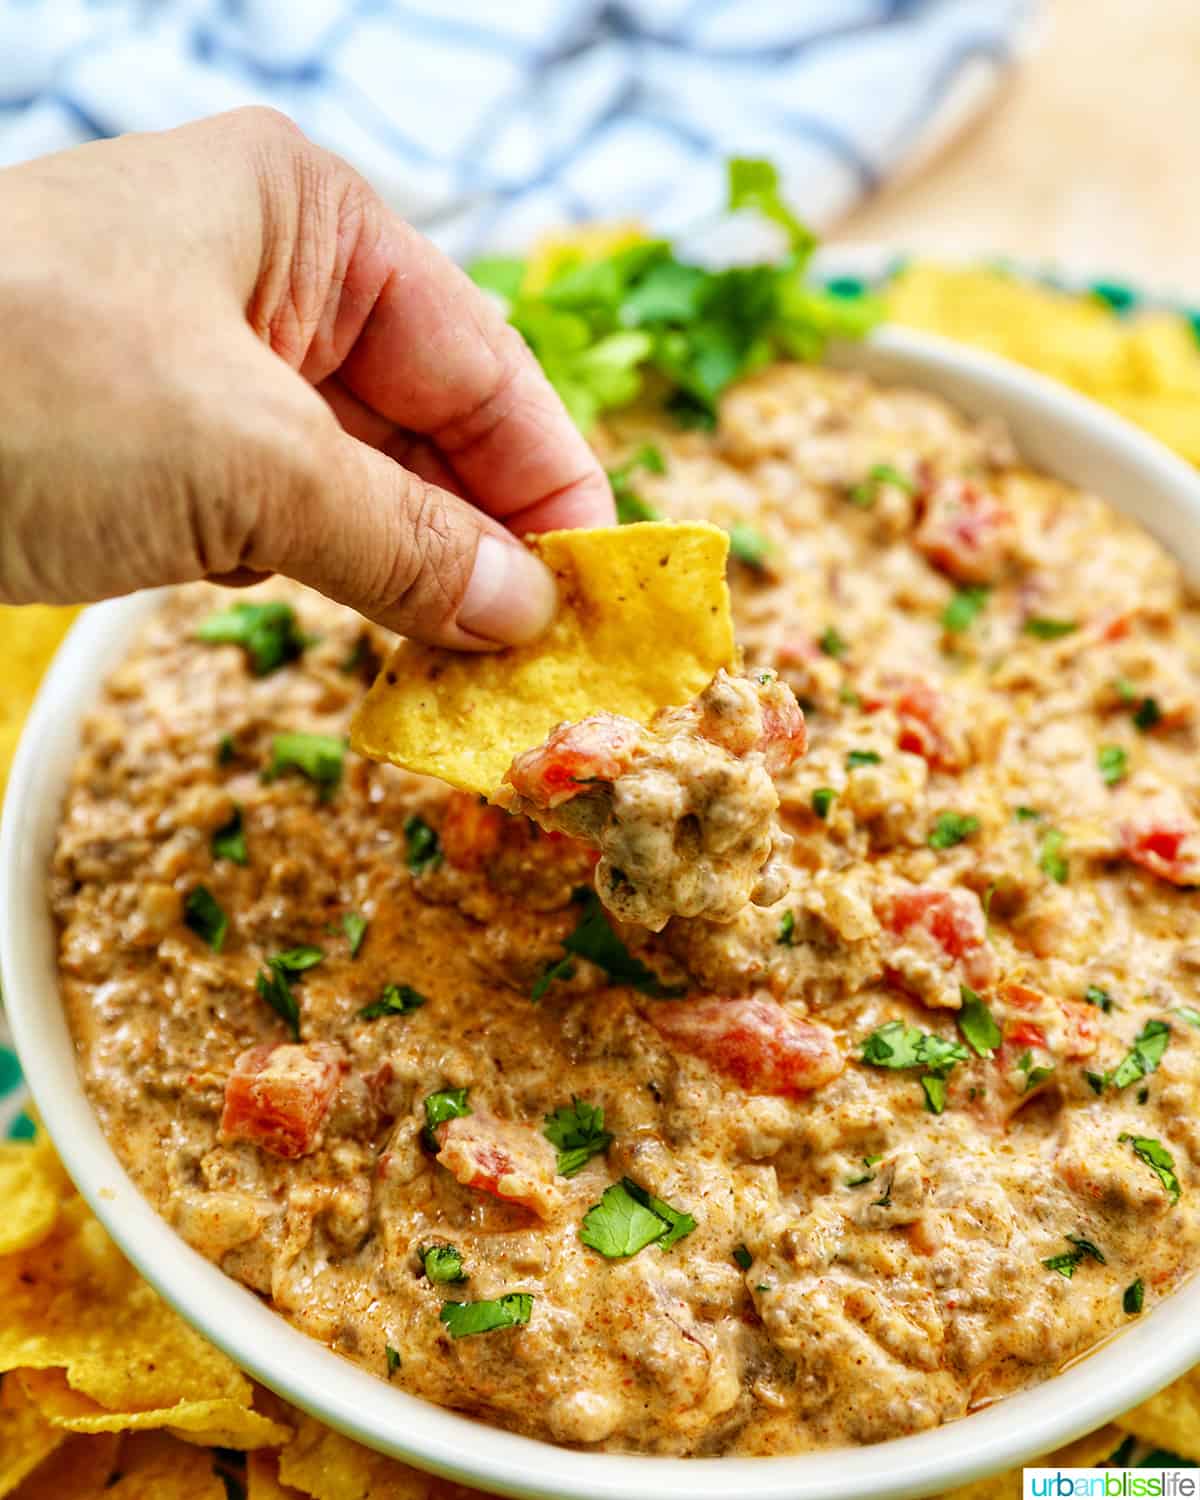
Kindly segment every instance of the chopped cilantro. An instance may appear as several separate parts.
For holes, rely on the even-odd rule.
[[[732,1252],[732,1257],[738,1266],[744,1271],[748,1271],[753,1263],[753,1256],[747,1247],[743,1244],[734,1248]]]
[[[1094,1243],[1080,1235],[1068,1233],[1065,1238],[1074,1245],[1082,1258],[1090,1258],[1101,1264],[1107,1263],[1104,1255]]]
[[[1069,876],[1069,863],[1064,853],[1065,835],[1058,829],[1048,829],[1042,835],[1039,846],[1038,861],[1038,868],[1050,878],[1061,885],[1067,883]]]
[[[1135,1039],[1132,1048],[1111,1075],[1111,1081],[1116,1088],[1122,1089],[1153,1072],[1158,1068],[1170,1040],[1170,1025],[1161,1019],[1150,1019]]]
[[[461,1253],[456,1247],[446,1244],[432,1244],[421,1248],[420,1254],[425,1275],[431,1283],[460,1283],[469,1279],[463,1269],[463,1261]]]
[[[184,919],[186,926],[204,940],[218,954],[222,949],[228,928],[227,916],[207,887],[203,885],[198,885],[187,894],[184,905]]]
[[[371,1020],[388,1015],[406,1015],[426,1004],[428,998],[407,984],[388,983],[376,1000],[359,1011],[359,1015],[362,1019]]]
[[[1019,821],[1035,821],[1040,820],[1042,816],[1041,812],[1033,808],[1019,804],[1014,810],[1014,817]]]
[[[241,807],[235,803],[232,816],[228,822],[212,834],[211,849],[214,859],[224,859],[243,866],[248,864],[248,856],[243,827],[243,816]]]
[[[728,161],[728,208],[732,213],[749,207],[779,225],[786,233],[789,246],[793,252],[808,255],[817,246],[816,236],[794,213],[781,194],[776,168],[768,160],[736,157]]]
[[[195,638],[209,644],[234,644],[243,647],[255,676],[265,676],[298,657],[311,640],[298,631],[295,613],[291,606],[281,601],[257,603],[238,601],[226,610],[211,615],[198,626]]]
[[[1139,1277],[1124,1290],[1122,1301],[1123,1310],[1127,1316],[1135,1316],[1142,1313],[1144,1305],[1144,1281]]]
[[[352,911],[343,915],[342,922],[342,929],[348,941],[351,959],[357,958],[368,929],[369,921],[358,912]]]
[[[269,958],[268,963],[292,975],[300,974],[320,964],[325,957],[324,950],[312,945],[300,945],[291,949],[283,951]]]
[[[1142,699],[1133,716],[1133,722],[1138,729],[1143,732],[1148,732],[1154,729],[1161,721],[1163,716],[1159,703],[1155,698],[1148,696]]]
[[[626,1177],[604,1190],[600,1201],[586,1212],[580,1231],[580,1240],[609,1259],[631,1256],[652,1243],[658,1243],[664,1251],[697,1227],[694,1218],[650,1194]]]
[[[980,822],[977,816],[948,810],[939,813],[927,841],[930,848],[937,850],[944,850],[955,846],[969,838],[979,830]]]
[[[236,757],[236,747],[232,735],[225,733],[220,737],[216,754],[216,761],[219,766],[225,766],[231,763]]]
[[[849,1188],[853,1188],[867,1184],[875,1179],[876,1173],[870,1170],[882,1160],[882,1155],[874,1154],[862,1157],[862,1164],[866,1170],[861,1174],[845,1180],[844,1185]]]
[[[443,1303],[438,1316],[454,1339],[481,1334],[504,1328],[529,1324],[534,1297],[528,1293],[508,1293],[497,1299],[463,1303],[447,1301]]]
[[[1104,1255],[1094,1243],[1079,1235],[1068,1233],[1065,1237],[1071,1244],[1073,1249],[1042,1261],[1045,1267],[1058,1273],[1068,1279],[1072,1278],[1076,1269],[1085,1258],[1090,1258],[1101,1264],[1107,1264]]]
[[[1028,1093],[1050,1077],[1055,1072],[1054,1065],[1034,1065],[1031,1050],[1026,1050],[1017,1061],[1017,1067],[1024,1076],[1023,1093]]]
[[[1170,1203],[1175,1204],[1181,1196],[1181,1187],[1175,1171],[1173,1158],[1157,1139],[1123,1133],[1118,1138],[1121,1143],[1129,1142],[1135,1154],[1155,1172],[1167,1193]]]
[[[782,916],[776,941],[778,945],[795,946],[795,918],[793,910],[787,909]]]
[[[986,586],[972,585],[958,589],[954,596],[942,611],[940,622],[944,630],[953,634],[966,632],[986,606],[991,592]]]
[[[639,468],[651,473],[660,475],[666,473],[666,464],[661,451],[657,446],[648,443],[643,445],[624,463],[608,472],[619,524],[627,524],[661,519],[660,513],[635,493],[630,481],[630,475]]]
[[[1099,747],[1097,754],[1097,766],[1103,781],[1108,785],[1115,785],[1124,779],[1128,772],[1128,753],[1123,747],[1113,744],[1106,744]]]
[[[907,1025],[902,1020],[894,1020],[876,1029],[862,1043],[861,1060],[868,1065],[895,1070],[923,1067],[927,1070],[920,1080],[928,1109],[935,1114],[943,1113],[946,1100],[945,1079],[956,1063],[969,1060],[970,1054],[961,1043]]]
[[[388,1376],[389,1380],[394,1373],[399,1370],[401,1363],[400,1355],[396,1349],[389,1345],[385,1345],[385,1354]]]
[[[556,1167],[559,1174],[566,1177],[574,1176],[592,1157],[605,1151],[613,1139],[612,1134],[604,1128],[604,1108],[574,1097],[570,1105],[562,1106],[544,1118],[543,1134],[558,1150]]]
[[[842,684],[838,691],[838,698],[841,703],[853,707],[860,707],[862,702],[860,694],[853,688],[847,684]]]
[[[286,971],[269,959],[267,967],[261,970],[256,977],[256,989],[259,995],[288,1026],[294,1041],[300,1041],[300,1014],[299,1007],[289,983]]]
[[[427,1143],[435,1149],[437,1144],[434,1133],[438,1126],[452,1119],[469,1116],[472,1112],[468,1103],[468,1088],[460,1088],[437,1091],[425,1097],[424,1106],[426,1122],[424,1135]]]
[[[1175,1007],[1173,1013],[1178,1015],[1193,1027],[1200,1028],[1200,1012],[1191,1007],[1183,1006]]]
[[[406,843],[406,861],[408,869],[414,874],[422,874],[425,870],[438,868],[443,860],[438,833],[420,816],[413,814],[406,819],[403,829]]]
[[[272,758],[263,778],[270,781],[289,770],[297,771],[318,786],[322,799],[332,794],[342,777],[346,747],[342,740],[329,735],[291,732],[275,735],[272,744]]]
[[[873,750],[855,748],[850,750],[846,757],[846,767],[851,770],[865,766],[881,764],[882,756]]]
[[[848,649],[848,643],[835,627],[830,624],[822,633],[818,641],[819,650],[832,658],[838,659],[845,655]]]
[[[595,892],[590,890],[585,899],[583,913],[576,928],[562,943],[567,951],[592,962],[602,969],[614,983],[627,985],[650,996],[662,998],[683,994],[682,988],[665,986],[656,974],[631,954],[613,930]]]
[[[987,1006],[976,992],[964,984],[960,984],[961,1006],[956,1017],[958,1027],[965,1040],[979,1057],[990,1057],[1002,1040],[1001,1030]]]
[[[568,956],[546,966],[531,988],[530,999],[537,1004],[544,996],[555,981],[571,979],[576,972],[575,965]]]
[[[1084,1075],[1089,1085],[1095,1094],[1100,1095],[1104,1092],[1107,1081],[1105,1074],[1090,1070],[1085,1070]]]
[[[1041,640],[1050,641],[1060,639],[1075,632],[1079,628],[1078,622],[1044,617],[1032,617],[1026,620],[1024,627],[1025,633]]]
[[[835,789],[827,787],[820,787],[813,790],[811,797],[811,804],[814,814],[819,818],[825,821],[836,795]]]
[[[932,1114],[939,1115],[943,1113],[946,1105],[946,1083],[944,1078],[936,1074],[931,1073],[922,1076],[920,1080],[921,1086],[925,1096],[927,1107]]]
[[[1137,695],[1135,686],[1129,678],[1122,675],[1112,680],[1112,689],[1121,703],[1129,704],[1133,702]]]
[[[1085,990],[1084,995],[1085,1002],[1100,1009],[1105,1013],[1111,1013],[1115,1007],[1115,1003],[1111,995],[1101,987],[1094,985],[1088,985]]]
[[[743,523],[737,523],[729,529],[730,555],[749,569],[760,572],[766,571],[771,549],[769,542],[760,532]]]
[[[885,484],[894,486],[910,496],[915,490],[915,485],[907,476],[893,466],[881,463],[873,466],[869,469],[864,480],[851,487],[848,493],[848,497],[852,503],[861,508],[868,509],[874,505],[878,497],[879,488]]]

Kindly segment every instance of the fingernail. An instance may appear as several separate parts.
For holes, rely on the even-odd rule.
[[[500,644],[515,645],[532,640],[544,631],[553,617],[556,605],[556,590],[551,573],[533,554],[518,544],[485,534],[480,539],[466,593],[457,615],[457,623],[463,630]]]

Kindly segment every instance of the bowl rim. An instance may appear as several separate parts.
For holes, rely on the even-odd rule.
[[[45,893],[45,872],[82,720],[98,682],[123,655],[137,626],[159,603],[164,591],[149,591],[89,608],[74,624],[41,686],[19,744],[0,821],[0,961],[12,1034],[37,1108],[72,1180],[122,1251],[184,1319],[263,1384],[327,1424],[370,1447],[467,1485],[533,1500],[766,1500],[902,1500],[959,1485],[1061,1446],[1127,1410],[1200,1360],[1200,1278],[1192,1277],[1154,1309],[1064,1371],[1035,1387],[939,1428],[869,1446],[778,1457],[680,1458],[580,1451],[517,1435],[400,1392],[311,1339],[188,1246],[150,1206],[121,1167],[84,1095],[56,983],[53,929]],[[1169,451],[1107,410],[1035,373],[935,336],[885,326],[863,344],[832,350],[831,363],[938,392],[968,411],[995,410],[1007,418],[1030,461],[1053,472],[1056,463],[1089,483],[1156,532],[1200,584],[1200,476]]]

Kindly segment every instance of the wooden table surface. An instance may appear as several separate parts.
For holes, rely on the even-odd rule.
[[[1066,264],[1100,275],[1123,277],[1200,302],[1200,0],[1046,0],[1040,44],[998,96],[990,110],[918,174],[887,189],[844,222],[829,240],[879,241],[928,252],[1008,254]]]

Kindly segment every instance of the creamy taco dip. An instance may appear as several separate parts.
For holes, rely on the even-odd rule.
[[[202,587],[178,591],[98,697],[63,815],[52,879],[63,985],[87,1090],[116,1149],[149,1199],[189,1242],[310,1334],[398,1387],[511,1429],[563,1443],[668,1454],[767,1454],[883,1440],[930,1427],[1047,1377],[1155,1304],[1191,1269],[1200,1239],[1200,845],[1195,728],[1200,619],[1163,549],[1104,503],[1023,469],[999,429],[966,422],[938,399],[811,367],[775,366],[727,393],[716,432],[682,432],[652,414],[624,413],[596,439],[637,513],[707,517],[732,532],[735,615],[748,674],[776,672],[804,706],[808,753],[771,771],[787,835],[778,898],[721,922],[677,916],[656,933],[609,919],[590,888],[597,852],[577,839],[346,751],[349,715],[390,645],[347,612],[282,583],[236,595]]]

